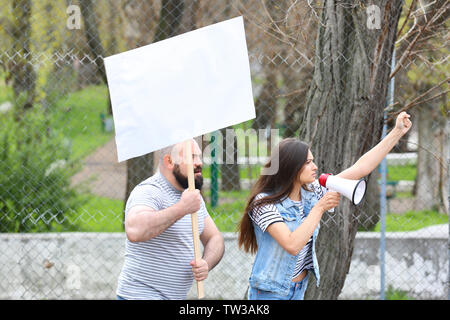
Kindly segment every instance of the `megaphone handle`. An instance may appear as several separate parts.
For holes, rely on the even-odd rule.
[[[330,208],[332,209],[328,210],[328,212],[333,213],[334,213],[334,208]],[[334,192],[334,190],[328,189],[328,191]]]

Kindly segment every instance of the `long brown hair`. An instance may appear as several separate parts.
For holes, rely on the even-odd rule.
[[[263,205],[277,202],[288,196],[292,190],[294,183],[307,159],[309,148],[308,144],[295,138],[287,138],[282,140],[272,154],[269,160],[264,166],[264,168],[270,168],[273,163],[277,160],[279,165],[278,170],[274,175],[263,175],[262,173],[252,188],[241,220],[238,226],[238,243],[239,247],[243,247],[245,252],[255,253],[257,250],[257,245],[256,238],[251,220],[249,214],[254,209]],[[255,200],[256,195],[263,192],[270,194],[262,199]]]

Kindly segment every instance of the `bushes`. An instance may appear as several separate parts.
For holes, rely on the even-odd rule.
[[[31,110],[25,113],[20,120],[11,112],[0,115],[0,232],[29,232],[52,231],[58,225],[64,226],[65,230],[70,230],[72,226],[70,222],[70,212],[75,212],[80,203],[76,193],[70,186],[70,177],[76,168],[77,164],[70,160],[70,145],[59,132],[52,129],[52,125],[46,117],[42,108],[36,106]]]

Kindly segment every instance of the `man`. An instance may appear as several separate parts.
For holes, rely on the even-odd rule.
[[[185,163],[182,143],[163,149],[160,155],[159,171],[155,174],[135,187],[130,195],[125,208],[125,231],[127,236],[125,252],[125,262],[118,280],[117,299],[185,299],[194,279],[198,281],[206,279],[210,270],[221,260],[224,252],[224,241],[222,236],[207,211],[200,192],[203,182],[202,171],[201,151],[197,143],[192,139],[194,175],[196,190],[188,191],[187,167]],[[200,239],[204,247],[203,258],[196,262],[194,257],[191,216],[192,212],[197,212]]]

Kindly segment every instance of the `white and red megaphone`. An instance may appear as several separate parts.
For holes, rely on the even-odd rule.
[[[319,178],[319,184],[331,191],[335,191],[343,195],[352,201],[353,205],[358,205],[362,200],[366,192],[367,186],[365,179],[355,180],[351,180],[337,177],[330,174],[321,174]],[[334,212],[334,208],[330,210],[330,212]]]

